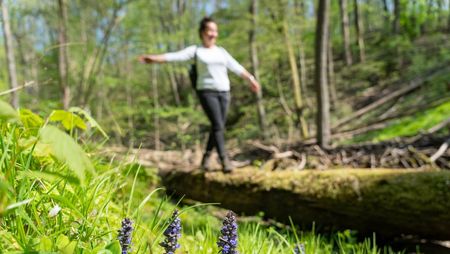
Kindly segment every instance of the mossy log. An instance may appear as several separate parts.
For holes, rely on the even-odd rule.
[[[391,237],[403,234],[414,235],[430,239],[450,239],[450,171],[433,171],[374,169],[346,169],[319,171],[315,170],[267,172],[250,168],[244,168],[227,175],[217,172],[205,173],[198,171],[191,172],[175,171],[162,178],[169,191],[203,202],[218,202],[224,207],[240,213],[255,214],[261,211],[268,217],[286,222],[290,216],[295,224],[306,226],[313,224],[335,229],[354,229],[364,234],[375,232],[382,237]]]

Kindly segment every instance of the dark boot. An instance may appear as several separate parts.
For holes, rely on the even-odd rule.
[[[208,153],[209,152],[205,153],[202,159],[201,165],[201,169],[207,171],[211,171],[212,167],[211,169],[211,154],[210,152]]]
[[[222,164],[222,171],[225,173],[231,173],[233,171],[234,167],[231,161],[228,157],[226,157],[221,160]]]

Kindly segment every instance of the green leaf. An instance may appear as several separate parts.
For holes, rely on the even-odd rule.
[[[108,244],[105,248],[107,250],[111,251],[112,254],[120,254],[121,252],[121,248],[120,244],[118,240],[116,240]]]
[[[59,249],[61,249],[68,245],[70,242],[69,238],[65,235],[62,234],[58,236],[56,242],[56,247]]]
[[[77,176],[82,184],[83,184],[87,171],[93,173],[94,169],[92,164],[87,155],[79,145],[67,134],[54,126],[48,125],[40,130],[40,141],[51,146],[53,156],[59,161],[65,163]]]
[[[7,121],[14,121],[19,120],[19,116],[17,112],[12,106],[5,102],[1,100],[0,101],[0,120]]]
[[[20,119],[22,123],[25,127],[29,129],[34,128],[39,128],[43,125],[44,121],[40,116],[34,113],[30,110],[26,109],[20,109],[19,111]]]
[[[109,250],[101,250],[97,252],[95,253],[97,254],[114,254]]]
[[[10,191],[10,187],[6,181],[1,178],[0,179],[0,218],[1,218],[8,203],[8,195],[7,195]]]
[[[68,237],[64,235],[61,235],[57,238],[56,245],[60,253],[67,254],[72,254],[76,251],[75,250],[77,243],[76,241],[70,241]]]
[[[69,244],[62,249],[60,249],[60,252],[64,254],[71,254],[75,253],[76,245],[77,247],[77,242],[75,241],[71,241]]]
[[[67,131],[68,130],[72,130],[77,127],[85,131],[87,127],[84,121],[77,115],[67,111],[61,110],[54,110],[51,115],[50,117],[50,121],[57,122],[61,122],[61,123]]]
[[[32,179],[36,179],[45,180],[51,183],[56,182],[61,179],[65,179],[68,182],[72,184],[79,184],[79,179],[75,177],[71,176],[67,176],[59,173],[57,172],[47,172],[31,170],[24,170],[19,172],[17,178],[20,179],[26,179],[24,178]]]
[[[51,251],[53,246],[51,239],[47,236],[45,236],[45,235],[41,237],[38,248],[39,251]]]
[[[68,110],[71,112],[76,113],[83,116],[88,122],[92,127],[98,129],[102,135],[106,138],[109,138],[105,131],[104,131],[95,119],[86,111],[78,107],[72,107]]]

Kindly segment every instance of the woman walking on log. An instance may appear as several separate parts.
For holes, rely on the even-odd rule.
[[[157,63],[172,62],[194,60],[194,79],[194,85],[201,105],[211,124],[210,132],[204,155],[201,164],[202,169],[207,171],[211,169],[211,153],[215,146],[220,159],[224,173],[229,173],[233,171],[233,166],[226,152],[224,134],[227,111],[230,101],[230,82],[226,70],[230,70],[248,81],[251,89],[254,93],[260,89],[258,81],[223,48],[216,45],[216,41],[218,36],[218,27],[215,21],[209,17],[205,17],[200,22],[199,33],[202,43],[201,45],[193,45],[177,52],[155,55],[141,55],[138,60],[144,63]]]

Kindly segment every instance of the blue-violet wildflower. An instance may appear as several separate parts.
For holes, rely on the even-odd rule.
[[[223,222],[223,225],[221,231],[221,236],[219,237],[219,241],[217,242],[218,246],[220,249],[220,253],[225,254],[239,254],[239,252],[235,249],[237,249],[238,239],[238,235],[237,231],[238,227],[236,220],[236,216],[232,211],[228,212]]]
[[[172,215],[171,220],[171,222],[167,228],[164,232],[165,240],[159,244],[165,249],[166,253],[167,254],[174,254],[176,250],[176,249],[180,248],[180,243],[179,245],[178,240],[181,236],[181,219],[180,221],[178,210],[175,210]]]
[[[294,253],[297,254],[304,254],[306,253],[305,249],[305,245],[302,243],[298,244],[297,244],[294,249]]]
[[[133,226],[132,228],[132,222],[129,218],[125,218],[122,222],[122,226],[120,230],[118,230],[118,238],[120,245],[122,249],[122,254],[123,254],[131,253],[131,247]]]

